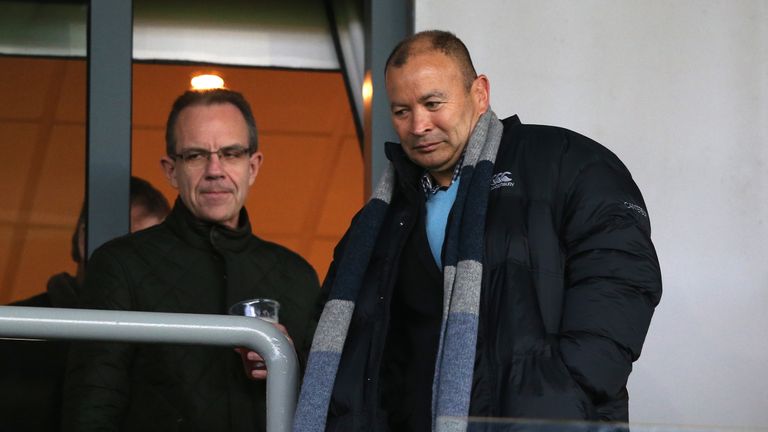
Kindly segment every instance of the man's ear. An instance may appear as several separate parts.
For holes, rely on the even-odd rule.
[[[486,75],[480,74],[473,82],[471,90],[474,103],[479,113],[483,113],[488,110],[490,103],[490,84]]]
[[[167,156],[163,156],[160,161],[163,171],[170,184],[175,188],[178,189],[178,183],[176,179],[176,162]]]
[[[258,173],[261,165],[263,161],[263,155],[259,150],[250,155],[249,162],[249,168],[250,172],[249,179],[249,186],[253,184]]]

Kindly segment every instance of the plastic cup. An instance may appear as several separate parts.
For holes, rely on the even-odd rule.
[[[254,299],[246,300],[236,303],[230,307],[229,312],[230,315],[237,315],[258,318],[274,323],[279,323],[279,314],[280,304],[276,300],[263,298]]]
[[[257,318],[274,323],[279,323],[279,312],[280,304],[276,300],[263,298],[259,298],[241,301],[232,305],[227,312],[231,315],[236,315]],[[251,371],[255,369],[266,369],[264,361],[252,361],[247,359],[247,354],[249,350],[245,348],[235,348],[241,355],[242,362],[247,376],[251,378]]]

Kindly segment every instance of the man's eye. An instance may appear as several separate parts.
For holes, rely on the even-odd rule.
[[[205,157],[204,153],[200,152],[192,151],[194,152],[187,152],[182,155],[182,158],[186,161],[195,161],[203,159]]]
[[[237,148],[233,148],[231,149],[222,149],[221,154],[222,158],[229,159],[237,159],[241,157],[245,154],[246,150],[244,149]]]
[[[435,110],[439,108],[441,104],[441,102],[430,101],[425,103],[425,107],[429,110]]]
[[[393,115],[397,117],[401,117],[405,115],[407,112],[407,110],[403,109],[399,109],[394,111],[393,110]]]

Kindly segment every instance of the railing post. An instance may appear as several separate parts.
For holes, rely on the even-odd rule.
[[[269,374],[267,382],[267,432],[287,432],[291,430],[298,389],[298,361],[293,347],[284,335],[268,322],[253,318],[237,316],[73,309],[0,306],[0,337],[71,340],[109,341],[135,343],[155,343],[212,345],[217,346],[247,347],[257,352],[264,358]]]

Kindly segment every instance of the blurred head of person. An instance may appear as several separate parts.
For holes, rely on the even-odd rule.
[[[141,178],[133,176],[130,179],[130,232],[134,232],[151,227],[163,221],[170,211],[170,205],[164,195],[147,181]],[[78,266],[76,275],[78,283],[82,283],[84,276],[85,262],[86,205],[84,202],[71,241],[71,257]]]
[[[154,187],[147,181],[138,177],[132,176],[130,180],[130,232],[135,232],[152,226],[158,224],[163,221],[170,211],[169,202],[161,192]]]

